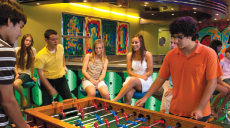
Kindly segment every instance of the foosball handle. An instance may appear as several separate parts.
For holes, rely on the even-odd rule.
[[[153,123],[157,123],[164,124],[164,121],[162,120],[156,120],[154,121],[153,122]]]
[[[208,123],[212,122],[215,118],[213,117],[211,117],[207,119],[206,123]]]

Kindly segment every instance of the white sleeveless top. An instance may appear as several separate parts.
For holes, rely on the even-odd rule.
[[[141,64],[141,61],[137,60],[132,60],[132,69],[134,73],[141,75],[145,74],[147,71],[147,62],[145,61],[145,57],[144,59]]]

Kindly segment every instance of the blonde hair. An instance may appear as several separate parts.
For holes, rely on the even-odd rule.
[[[96,39],[98,40],[95,40],[93,45],[92,52],[90,58],[90,60],[94,63],[96,53],[95,52],[95,48],[97,44],[101,44],[102,46],[102,52],[100,56],[101,61],[102,59],[103,64],[104,64],[106,57],[107,59],[105,52],[105,50],[104,41],[100,39]]]

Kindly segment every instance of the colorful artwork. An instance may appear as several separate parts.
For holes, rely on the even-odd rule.
[[[208,27],[201,29],[199,32],[199,37],[201,37],[197,40],[201,41],[201,43],[205,45],[209,45],[210,42],[215,39],[222,41],[223,45],[222,44],[222,49],[219,55],[219,58],[222,59],[224,57],[226,48],[230,46],[229,39],[230,31],[230,27],[226,27],[221,33],[216,27]]]
[[[116,54],[119,55],[126,55],[128,52],[128,47],[129,37],[128,39],[129,35],[129,24],[127,23],[117,22],[117,41]]]
[[[101,19],[89,17],[85,17],[85,26],[84,30],[85,36],[90,36],[90,38],[85,38],[84,47],[85,51],[84,49],[85,53],[84,51],[85,54],[90,53],[92,52],[93,42],[97,39],[101,39]]]
[[[81,35],[82,37],[83,33],[83,27],[84,17],[76,16],[68,14],[64,14],[63,12],[62,16],[63,20],[63,27],[62,35],[68,35],[72,36]],[[64,52],[65,58],[71,58],[81,56],[83,55],[83,39],[81,38],[76,38],[66,37],[68,38],[63,38],[63,42]]]
[[[116,29],[117,23],[114,21],[102,20],[102,30],[103,34],[102,35],[102,39],[103,39],[105,43],[106,55],[115,55],[116,53]]]

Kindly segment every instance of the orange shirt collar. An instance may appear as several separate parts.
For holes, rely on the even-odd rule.
[[[202,46],[198,40],[194,41],[198,44],[197,45],[195,49],[192,53],[200,53],[202,50]],[[175,49],[175,53],[178,54],[183,54],[178,47]]]

